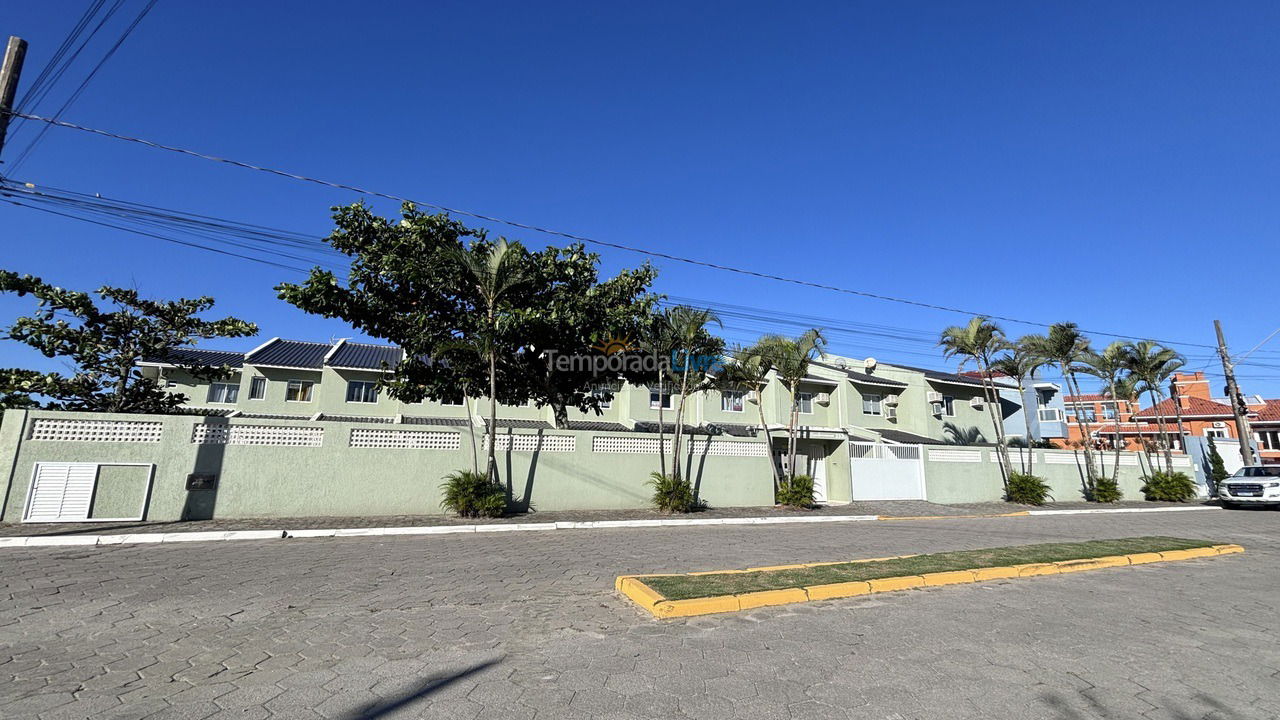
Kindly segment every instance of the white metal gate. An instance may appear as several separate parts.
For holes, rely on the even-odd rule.
[[[921,445],[894,445],[864,442],[850,442],[852,488],[852,499],[856,501],[926,499],[923,466],[923,451]]]

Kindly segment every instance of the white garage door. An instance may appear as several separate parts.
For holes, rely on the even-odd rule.
[[[29,522],[83,521],[88,519],[98,470],[98,463],[37,463],[24,519]]]

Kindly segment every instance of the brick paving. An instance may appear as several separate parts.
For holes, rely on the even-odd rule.
[[[570,532],[229,542],[212,544],[8,549],[0,552],[0,675],[0,716],[16,718],[882,718],[1273,718],[1280,714],[1280,537],[1276,512],[1193,512],[875,523],[592,530]],[[665,622],[650,619],[612,593],[616,574],[726,568],[1047,541],[1164,533],[1241,543],[1244,555],[1069,575],[930,589]]]

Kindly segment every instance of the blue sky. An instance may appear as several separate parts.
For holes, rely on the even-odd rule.
[[[1212,319],[1222,318],[1235,350],[1249,349],[1280,325],[1268,282],[1278,264],[1280,52],[1275,36],[1280,8],[1273,3],[762,3],[492,3],[182,2],[162,0],[64,117],[73,122],[428,201],[675,254],[860,290],[1042,322],[1071,320],[1090,330],[1202,344],[1213,343]],[[38,274],[63,286],[134,285],[157,297],[215,295],[221,311],[259,322],[262,338],[220,344],[246,348],[274,335],[314,340],[353,335],[343,323],[305,315],[275,299],[272,286],[296,274],[5,205],[0,207],[1,267]],[[360,196],[52,128],[13,179],[324,235],[330,207]],[[937,331],[964,316],[658,261],[658,290],[675,297],[837,320],[833,352],[954,370],[932,347]],[[30,41],[26,78],[33,79],[87,3],[59,0],[6,7],[0,31]],[[1272,341],[1239,370],[1246,392],[1280,396],[1280,340]],[[750,309],[724,323],[731,341],[797,328]],[[107,47],[94,44],[37,111],[51,112]],[[14,343],[0,343],[0,365],[48,365]],[[1219,372],[1207,348],[1179,344],[1193,367]],[[608,270],[637,264],[642,256],[601,249]],[[4,155],[11,163],[37,129],[19,126]],[[560,241],[531,232],[494,229],[535,247]],[[0,297],[0,319],[31,307],[24,300]],[[1002,323],[1011,335],[1041,331],[1034,326]],[[129,0],[119,19],[136,14],[143,0]],[[384,215],[397,211],[394,202],[373,202]],[[125,23],[103,30],[112,39]]]

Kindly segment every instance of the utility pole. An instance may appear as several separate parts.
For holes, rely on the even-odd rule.
[[[1243,397],[1239,390],[1234,373],[1234,365],[1229,354],[1220,321],[1214,321],[1218,344],[1218,351],[1222,364],[1228,392],[1234,415],[1236,428],[1240,443],[1240,451],[1243,462],[1247,466],[1259,464],[1255,456],[1252,446],[1252,436],[1247,416],[1247,406]]]
[[[0,70],[0,153],[2,153],[6,134],[21,72],[27,47],[26,40],[10,35]]]

